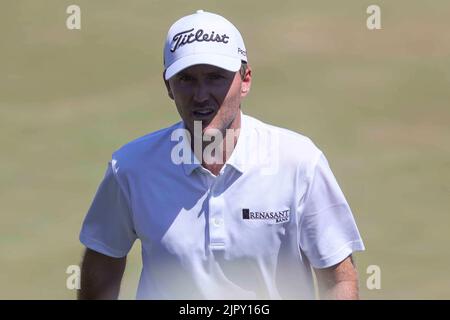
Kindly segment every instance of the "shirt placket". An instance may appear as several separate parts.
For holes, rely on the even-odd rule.
[[[221,194],[221,190],[223,186],[223,175],[220,175],[213,179],[210,187],[209,208],[209,230],[210,248],[214,250],[221,250],[225,248],[225,236],[224,205],[225,205],[223,197]]]

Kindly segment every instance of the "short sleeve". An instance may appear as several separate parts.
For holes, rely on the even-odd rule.
[[[323,156],[322,152],[314,168],[310,184],[303,202],[301,206],[299,230],[300,234],[300,247],[315,268],[326,268],[334,265],[342,261],[354,251],[361,251],[365,250],[363,242],[361,238],[352,213],[350,208],[332,172],[324,155]]]
[[[137,237],[134,228],[131,211],[126,197],[117,180],[110,162],[109,164],[106,173],[98,189],[91,205],[84,220],[80,234],[80,241],[88,248],[111,257],[123,257],[127,255]]]

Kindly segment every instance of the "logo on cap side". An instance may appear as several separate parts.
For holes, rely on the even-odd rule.
[[[247,55],[246,51],[241,49],[242,48],[238,48],[238,53],[246,57]]]
[[[227,44],[230,37],[226,34],[216,34],[212,30],[211,34],[207,33],[202,29],[199,29],[193,34],[194,28],[187,30],[175,34],[172,40],[173,46],[169,49],[172,53],[182,46],[196,42],[215,42]]]

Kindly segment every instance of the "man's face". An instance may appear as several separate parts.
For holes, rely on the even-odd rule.
[[[250,88],[251,78],[251,71],[248,69],[243,81],[239,72],[231,72],[214,66],[202,64],[193,66],[185,69],[166,81],[169,97],[174,100],[179,113],[187,128],[192,134],[194,131],[194,121],[202,121],[202,134],[206,132],[210,129],[217,129],[224,133],[226,129],[232,127],[236,117],[239,114],[241,101],[247,94]]]

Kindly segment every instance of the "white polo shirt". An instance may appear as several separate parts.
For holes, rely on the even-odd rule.
[[[132,141],[115,152],[84,221],[79,239],[86,247],[112,257],[126,256],[136,239],[141,239],[143,265],[137,295],[137,299],[314,299],[314,289],[310,265],[316,268],[324,268],[337,264],[353,252],[365,249],[350,208],[330,169],[323,153],[306,137],[288,130],[269,125],[242,113],[241,132],[234,151],[217,177],[197,163],[175,164],[171,155],[174,148],[188,142],[184,136],[173,142],[173,133],[185,127],[182,122]]]

